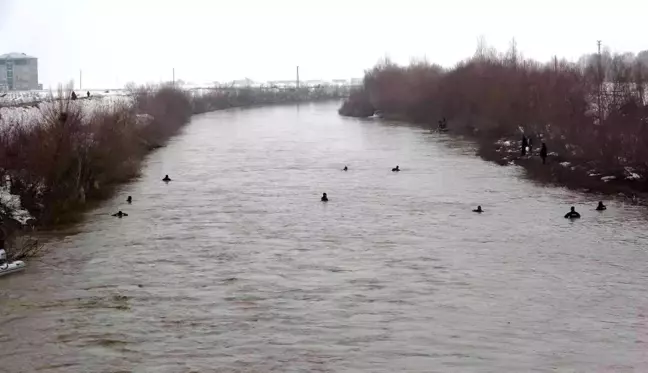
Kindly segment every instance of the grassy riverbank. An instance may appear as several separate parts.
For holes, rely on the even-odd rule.
[[[513,42],[510,50],[501,54],[481,43],[474,56],[449,69],[423,62],[403,67],[386,61],[367,71],[362,88],[353,92],[340,109],[340,115],[366,117],[380,111],[384,117],[403,119],[435,129],[440,118],[447,117],[449,133],[469,136],[476,140],[481,157],[503,164],[515,163],[525,168],[531,177],[572,187],[607,193],[648,193],[648,135],[648,111],[646,92],[648,77],[648,51],[638,55],[605,53],[583,57],[576,63],[557,59],[545,64],[521,58]],[[537,153],[542,142],[546,143],[550,153],[547,164],[543,164],[538,156],[519,156],[522,134],[531,139]]]
[[[57,97],[28,108],[15,107],[0,109],[0,179],[4,181],[1,188],[6,199],[0,200],[0,219],[5,227],[14,227],[9,220],[28,220],[17,210],[26,210],[33,218],[27,223],[38,226],[52,226],[76,221],[85,209],[110,195],[115,186],[137,176],[142,159],[152,150],[160,147],[196,114],[228,108],[341,98],[344,92],[312,89],[296,90],[241,89],[217,90],[198,93],[167,86],[131,88],[127,97],[73,99],[70,92],[59,91]]]

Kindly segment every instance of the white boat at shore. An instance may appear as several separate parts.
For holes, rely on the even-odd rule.
[[[5,275],[24,270],[26,268],[26,264],[22,261],[18,260],[19,261],[7,262],[6,259],[6,252],[0,249],[0,276]]]
[[[26,264],[22,261],[12,261],[14,262],[9,262],[4,264],[0,264],[0,276],[1,276],[5,275],[24,270],[26,268]]]

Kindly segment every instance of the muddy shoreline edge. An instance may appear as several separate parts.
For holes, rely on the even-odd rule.
[[[539,139],[534,138],[534,146],[525,156],[521,156],[521,146],[522,134],[499,136],[495,136],[458,127],[449,126],[448,130],[442,132],[435,126],[428,123],[417,122],[409,118],[399,115],[385,114],[373,118],[379,121],[397,121],[408,125],[417,126],[435,132],[442,133],[453,139],[461,138],[472,142],[477,148],[475,155],[484,160],[502,166],[520,166],[524,171],[524,176],[530,181],[546,186],[561,187],[587,194],[591,194],[622,199],[634,204],[646,204],[648,200],[648,180],[645,175],[639,174],[629,167],[609,170],[602,170],[596,166],[597,161],[583,160],[557,153],[550,148],[545,164],[541,163]],[[343,116],[367,119],[372,117],[339,114]]]

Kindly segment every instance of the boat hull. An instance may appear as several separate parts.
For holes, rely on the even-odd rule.
[[[22,261],[16,261],[8,263],[7,263],[0,265],[0,276],[2,276],[21,271],[25,269],[26,267],[25,263]]]

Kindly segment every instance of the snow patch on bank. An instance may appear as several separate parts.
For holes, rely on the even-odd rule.
[[[9,183],[8,180],[5,184],[0,186],[0,209],[8,212],[9,216],[13,219],[19,222],[24,225],[29,220],[33,218],[28,211],[22,208],[20,197],[16,195],[10,193]]]
[[[13,125],[17,125],[29,127],[35,124],[43,118],[44,114],[62,105],[61,101],[43,101],[35,106],[25,107],[0,107],[0,131],[8,126]],[[94,113],[103,109],[108,109],[120,105],[132,105],[133,101],[132,97],[126,96],[107,96],[102,98],[95,98],[80,100],[75,100],[70,102],[70,107],[80,109],[84,117],[88,118]]]
[[[52,94],[57,95],[56,91],[46,90],[40,90],[38,91],[20,91],[0,92],[0,106],[6,105],[5,106],[29,104],[35,104],[44,101],[51,100]],[[128,90],[122,89],[105,90],[99,89],[92,89],[90,90],[75,91],[80,98],[85,98],[87,93],[90,92],[92,98],[100,98],[114,96],[124,96],[129,94]]]
[[[504,139],[497,140],[495,144],[500,146],[504,146],[508,147],[512,145],[512,142],[508,140]]]
[[[626,180],[639,180],[643,177],[640,174],[636,173],[634,169],[630,167],[625,167],[624,170],[626,172],[624,172]]]

